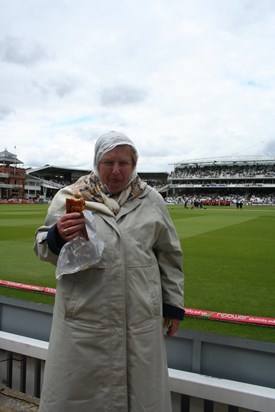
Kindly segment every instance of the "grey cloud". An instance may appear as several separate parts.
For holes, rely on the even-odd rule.
[[[15,111],[10,108],[6,106],[0,106],[0,120],[2,120],[12,113]]]
[[[45,49],[39,44],[33,41],[28,40],[24,38],[9,36],[0,42],[0,56],[1,60],[10,63],[27,66],[31,65],[39,61],[49,57],[49,56]]]
[[[271,156],[275,156],[275,139],[271,140],[267,143],[264,151],[267,155]]]
[[[77,80],[75,78],[68,76],[69,77],[57,79],[53,81],[50,82],[50,86],[54,89],[55,93],[61,98],[69,94],[78,88]]]
[[[67,75],[56,73],[54,77],[51,78],[46,81],[37,80],[33,81],[33,87],[37,89],[42,95],[47,96],[52,94],[56,95],[61,98],[65,97],[81,86],[81,83],[78,78],[72,75]]]
[[[131,87],[127,86],[117,86],[113,87],[102,89],[101,98],[101,104],[104,106],[117,106],[131,104],[139,103],[145,99],[147,94],[144,90]]]

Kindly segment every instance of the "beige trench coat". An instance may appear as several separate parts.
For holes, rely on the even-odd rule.
[[[49,349],[46,363],[40,409],[41,412],[171,412],[171,408],[167,365],[162,322],[163,302],[183,309],[183,288],[182,255],[180,244],[162,197],[153,189],[148,186],[140,196],[126,203],[115,217],[103,204],[86,202],[87,208],[93,210],[98,237],[104,241],[105,246],[102,258],[99,263],[86,271],[65,275],[58,281]],[[36,236],[35,252],[40,259],[56,264],[58,256],[49,251],[46,238],[48,231],[65,208],[65,198],[72,193],[68,187],[58,192],[51,205],[44,226],[38,229]]]

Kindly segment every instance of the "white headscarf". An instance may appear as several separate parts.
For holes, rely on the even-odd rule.
[[[138,158],[138,154],[135,146],[132,140],[122,133],[114,131],[110,131],[100,136],[96,142],[95,147],[94,159],[93,170],[97,177],[99,177],[98,166],[101,159],[103,155],[116,147],[120,145],[130,145],[133,151],[134,161],[134,166],[132,174],[129,183],[137,176],[136,167],[137,160]]]
[[[88,175],[80,177],[72,186],[73,195],[77,198],[82,198],[86,201],[101,203],[104,203],[110,211],[111,210],[116,215],[119,211],[122,205],[141,194],[148,184],[140,179],[136,172],[136,165],[138,157],[138,154],[134,144],[127,136],[118,132],[112,131],[102,135],[96,142],[95,146],[94,163],[94,170]],[[113,197],[108,196],[108,189],[100,180],[98,170],[99,163],[103,155],[119,145],[127,145],[131,147],[133,151],[133,160],[134,168],[127,187],[119,194]]]

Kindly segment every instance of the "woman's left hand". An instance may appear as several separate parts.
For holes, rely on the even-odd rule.
[[[167,328],[167,331],[166,336],[171,337],[178,331],[180,324],[180,320],[176,319],[172,319],[168,317],[166,317],[164,318],[164,322],[163,324],[164,328]]]

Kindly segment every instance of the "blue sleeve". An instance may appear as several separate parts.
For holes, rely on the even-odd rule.
[[[57,229],[57,225],[55,224],[50,228],[48,232],[47,239],[48,246],[52,253],[59,255],[61,249],[66,242],[61,238]]]
[[[168,317],[172,319],[176,319],[183,320],[184,318],[184,313],[185,313],[184,309],[177,307],[173,306],[169,304],[164,303],[163,306],[163,317]]]

